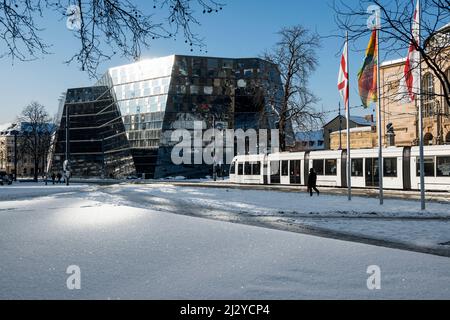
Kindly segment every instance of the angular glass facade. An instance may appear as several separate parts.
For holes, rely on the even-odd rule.
[[[146,60],[110,69],[91,90],[95,92],[108,91],[102,98],[114,114],[116,123],[124,133],[121,147],[129,153],[119,155],[122,160],[132,158],[132,165],[118,165],[113,171],[115,176],[130,174],[134,169],[136,174],[150,178],[161,178],[170,176],[201,177],[211,174],[213,168],[209,165],[174,165],[171,159],[171,152],[176,142],[171,141],[172,131],[178,129],[194,130],[194,123],[202,123],[202,129],[206,130],[219,125],[223,129],[275,129],[277,120],[273,115],[271,103],[279,100],[276,96],[282,95],[280,75],[273,64],[257,58],[243,59],[236,59],[184,56],[179,55]],[[86,96],[76,103],[87,104],[86,109],[95,108]],[[74,93],[70,89],[65,100],[67,106],[72,103]],[[64,136],[63,130],[65,118],[63,113],[60,129],[61,135],[59,142]],[[87,113],[84,122],[94,121],[103,122],[96,118],[88,118]],[[224,159],[218,159],[218,163],[225,163]],[[56,154],[61,155],[61,148]],[[77,149],[75,141],[73,148]]]
[[[67,153],[70,160],[71,169],[73,177],[120,177],[136,173],[121,115],[108,87],[97,86],[84,88],[70,89],[66,93],[64,102],[60,107],[58,129],[54,136],[53,153],[49,167],[49,171],[54,173],[61,172]],[[67,141],[69,142],[66,150]],[[68,131],[68,137],[65,136]]]

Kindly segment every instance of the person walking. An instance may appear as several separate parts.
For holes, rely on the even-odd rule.
[[[60,184],[61,183],[62,175],[60,172],[58,172],[57,177],[57,183]]]
[[[54,185],[55,185],[56,176],[54,172],[53,172],[51,176],[53,186]]]
[[[316,185],[317,183],[317,175],[314,169],[312,168],[311,167],[308,179],[308,193],[309,191],[311,198],[313,195],[313,190],[316,191],[316,192],[319,197],[320,193],[319,190],[318,190]]]

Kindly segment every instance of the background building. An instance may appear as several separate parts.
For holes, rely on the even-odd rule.
[[[323,130],[313,130],[315,131],[298,132],[295,134],[296,140],[295,147],[291,151],[307,151],[324,150],[325,148],[324,137]]]
[[[146,178],[159,178],[171,176],[202,177],[212,173],[212,166],[202,165],[173,165],[171,158],[172,149],[178,142],[171,141],[172,131],[178,129],[194,130],[194,122],[202,122],[203,131],[214,127],[224,129],[275,129],[276,121],[269,102],[275,100],[270,95],[282,95],[281,86],[281,77],[273,64],[257,58],[245,59],[234,59],[186,56],[170,56],[160,58],[144,60],[134,63],[109,69],[93,88],[69,89],[60,107],[60,124],[58,134],[55,138],[54,170],[61,167],[64,157],[65,141],[65,112],[69,111],[70,160],[75,176],[99,176],[103,171],[109,176],[119,177],[135,173]],[[111,125],[111,120],[117,135],[125,138],[120,140],[120,146],[111,147],[110,151],[101,150],[101,139],[110,140],[99,133]],[[108,169],[104,170],[103,153],[111,152],[111,161],[114,157],[113,152],[123,152],[120,156],[123,162],[109,161]],[[225,163],[225,159],[217,159],[218,163]],[[126,162],[129,156],[132,163]]]
[[[125,128],[118,108],[107,87],[98,86],[85,88],[69,89],[65,95],[58,114],[58,129],[54,137],[51,152],[52,156],[49,167],[49,172],[56,173],[62,170],[64,161],[68,152],[71,165],[72,175],[76,177],[113,177],[119,175],[129,175],[135,173],[135,167],[131,157],[130,148],[125,132]],[[69,142],[67,150],[66,147],[67,139]]]
[[[342,135],[347,128],[347,122],[346,117],[339,115],[324,125],[323,133],[324,131],[324,147],[326,150],[333,149],[338,149],[341,145],[343,149],[346,144],[346,136]],[[350,116],[350,120],[349,122],[350,128],[369,128],[374,126],[373,117],[372,115],[369,115],[365,117],[355,116]]]
[[[31,177],[35,174],[34,154],[31,154],[23,149],[23,135],[30,132],[30,124],[22,122],[24,123],[11,124],[7,129],[0,131],[0,170],[12,175],[16,173],[15,167],[17,164],[17,177]],[[38,149],[38,162],[37,171],[38,175],[42,175],[46,172],[47,160],[46,151],[43,149],[41,153]],[[54,129],[54,125],[49,123],[44,125],[38,130],[38,134],[47,135],[51,135]],[[16,158],[17,163],[14,162]]]
[[[405,85],[401,85],[404,80],[404,73],[405,59],[400,59],[383,63],[380,70],[382,95],[381,101],[383,113],[381,114],[382,122],[382,133],[384,145],[389,145],[386,136],[386,129],[388,124],[392,124],[395,135],[395,145],[400,146],[413,146],[418,145],[419,141],[418,128],[418,107],[415,102],[409,102],[407,98]],[[450,144],[450,108],[445,101],[443,88],[434,73],[422,62],[422,85],[424,141],[425,145],[431,145]],[[440,51],[436,57],[441,69],[450,80],[450,60],[448,59],[450,52],[450,45],[449,41],[450,31],[450,24],[440,30],[440,37],[437,41],[444,41],[446,42],[438,45]],[[431,38],[426,41],[435,41]]]

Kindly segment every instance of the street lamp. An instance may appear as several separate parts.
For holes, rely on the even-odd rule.
[[[70,122],[69,105],[66,104],[66,118],[65,125],[66,145],[65,156],[65,160],[63,163],[63,170],[66,182],[66,185],[69,186],[69,180],[71,172],[70,171],[70,147],[69,145],[70,141],[69,134],[70,126]]]

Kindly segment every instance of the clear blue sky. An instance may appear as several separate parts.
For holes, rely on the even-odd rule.
[[[337,28],[334,22],[334,13],[330,6],[331,0],[319,0],[315,1],[297,0],[226,0],[227,6],[217,15],[200,15],[202,25],[198,32],[204,37],[208,48],[208,55],[213,56],[238,57],[248,57],[259,56],[264,49],[269,48],[278,41],[276,33],[281,27],[299,24],[317,31],[320,35],[325,36],[336,33]],[[13,121],[25,105],[34,100],[44,104],[51,113],[57,112],[57,100],[60,94],[68,88],[91,85],[94,81],[75,64],[68,66],[63,63],[77,48],[78,42],[66,28],[65,20],[54,19],[50,16],[40,24],[46,29],[42,36],[51,41],[53,54],[31,62],[18,62],[13,63],[7,56],[0,60],[1,69],[0,88],[0,124]],[[320,66],[316,73],[312,75],[310,81],[312,90],[322,99],[316,108],[327,110],[336,110],[340,98],[336,87],[339,62],[339,53],[342,43],[338,38],[325,38],[318,53]],[[170,40],[159,40],[142,56],[153,57],[174,54],[191,54],[187,46],[181,38],[177,42]],[[362,52],[352,52],[350,57],[352,84],[351,95],[352,105],[361,105],[355,84],[356,74],[363,60]],[[104,72],[108,67],[129,62],[123,59],[117,58],[107,64],[101,65],[99,71]],[[371,109],[356,111],[358,115],[370,113]],[[141,1],[143,6],[152,7],[152,1]],[[336,114],[328,114],[329,118]],[[368,44],[364,42],[363,48]]]

